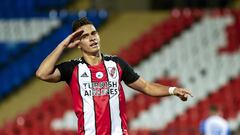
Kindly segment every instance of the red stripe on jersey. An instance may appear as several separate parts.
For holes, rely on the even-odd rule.
[[[126,105],[124,104],[126,104],[124,92],[123,88],[121,84],[122,76],[122,70],[119,64],[117,64],[118,71],[120,76],[119,77],[119,100],[120,104],[119,102],[120,115],[122,123],[121,122],[122,126],[122,129],[123,135],[128,135],[128,131],[127,120],[126,109]]]
[[[121,67],[117,62],[117,67],[119,74],[119,80],[121,84],[122,76],[122,71]]]
[[[78,118],[78,133],[76,134],[80,135],[84,135],[84,122],[83,105],[83,100],[80,94],[80,88],[78,78],[78,67],[77,65],[74,69],[73,73],[72,74],[72,78],[69,86],[71,87],[71,91],[73,99],[73,106],[76,114]]]
[[[101,96],[93,96],[94,104],[95,117],[96,129],[96,135],[110,135],[111,133],[111,121],[109,99],[110,99],[109,95],[105,95]],[[92,82],[108,82],[108,80],[106,70],[103,63],[102,63],[97,66],[89,66],[90,72],[91,70]],[[92,87],[93,89],[98,90],[102,90],[101,88],[99,89],[95,89],[93,85]]]

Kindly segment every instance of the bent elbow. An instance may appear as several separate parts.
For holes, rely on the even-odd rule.
[[[36,71],[35,75],[38,79],[43,80],[47,79],[46,78],[46,77],[43,73],[38,70],[39,71]]]

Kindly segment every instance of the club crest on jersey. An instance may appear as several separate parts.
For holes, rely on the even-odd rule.
[[[110,76],[115,79],[117,76],[117,69],[114,67],[108,67],[108,71]]]
[[[97,72],[96,75],[97,78],[100,79],[103,77],[103,73],[101,72]]]

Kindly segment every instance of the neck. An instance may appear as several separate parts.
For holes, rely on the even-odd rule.
[[[102,59],[101,53],[99,52],[95,53],[97,54],[91,54],[83,53],[83,57],[86,62],[90,65],[94,66],[95,65],[99,65],[97,64],[101,63]]]

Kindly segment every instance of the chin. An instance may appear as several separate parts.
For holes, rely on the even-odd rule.
[[[96,53],[100,51],[100,47],[93,49],[94,50],[92,51]]]
[[[88,52],[89,53],[93,55],[97,55],[100,51],[99,49],[97,50],[96,50]]]

